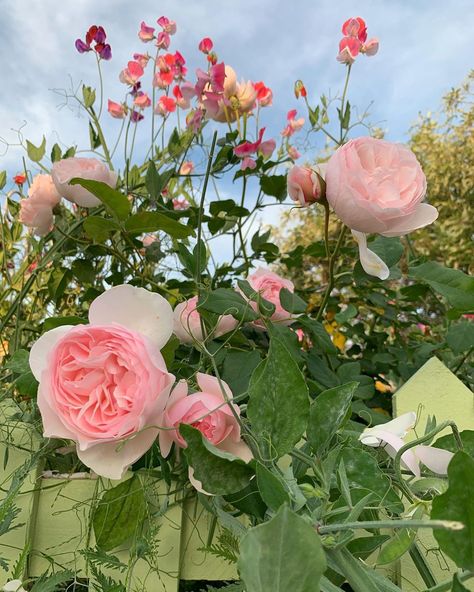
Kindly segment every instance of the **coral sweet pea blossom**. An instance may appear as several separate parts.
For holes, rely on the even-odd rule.
[[[151,104],[151,100],[147,93],[140,91],[139,91],[136,96],[134,100],[134,105],[141,109],[148,108]]]
[[[171,20],[168,17],[162,16],[157,20],[158,26],[162,27],[163,31],[169,34],[169,35],[173,35],[176,33],[177,27],[176,22]]]
[[[256,142],[245,141],[234,148],[234,154],[238,157],[242,159],[241,169],[251,168],[252,169],[256,168],[256,161],[251,156],[255,154],[261,155],[264,158],[269,158],[275,149],[276,147],[276,142],[272,139],[263,141],[263,136],[266,128],[261,128]]]
[[[201,319],[197,307],[198,297],[196,296],[176,305],[174,312],[174,333],[182,343],[193,343],[194,340],[201,341],[204,339],[201,325]],[[223,315],[218,318],[217,323],[210,334],[211,337],[218,337],[227,333],[235,329],[239,322],[230,315]]]
[[[136,61],[129,61],[127,67],[120,72],[119,78],[121,82],[126,84],[133,87],[144,74],[144,70],[140,63]]]
[[[268,87],[261,81],[257,82],[253,85],[257,93],[257,101],[261,107],[272,106],[273,94],[272,90]]]
[[[361,263],[367,273],[372,273],[374,261],[377,268],[381,261],[371,256],[372,262],[368,261],[367,256],[365,237],[360,234],[376,233],[389,237],[400,236],[428,225],[435,221],[438,216],[437,208],[422,202],[426,193],[426,179],[420,165],[412,151],[404,145],[367,137],[362,137],[350,141],[338,149],[329,159],[326,169],[326,194],[328,202],[339,217],[353,232],[360,248]],[[386,266],[378,270],[377,277],[388,276]]]
[[[225,382],[209,375],[198,373],[196,377],[200,391],[188,395],[188,388],[185,381],[180,381],[171,393],[167,402],[163,415],[161,425],[166,428],[175,428],[159,430],[159,441],[161,453],[165,457],[169,454],[173,443],[182,448],[186,448],[187,444],[178,431],[181,424],[188,424],[199,430],[208,441],[218,448],[248,462],[253,458],[252,454],[248,446],[241,438],[240,426],[235,416],[240,416],[240,409],[232,400],[233,396],[230,388]],[[192,467],[190,467],[189,476],[191,483],[200,491],[204,492],[201,483],[194,478]],[[222,393],[223,388],[227,396]]]
[[[63,197],[79,206],[88,208],[100,205],[101,201],[90,192],[80,185],[72,185],[68,183],[74,178],[78,178],[103,182],[111,187],[115,187],[117,180],[117,173],[111,170],[103,163],[97,159],[93,158],[72,157],[55,162],[52,167],[51,176],[58,192]]]
[[[53,209],[59,203],[61,198],[53,182],[51,175],[41,174],[37,174],[33,179],[28,191],[28,198],[25,198],[20,201],[20,210],[19,221],[25,225],[33,229],[34,233],[40,236],[44,236],[52,229],[54,220]]]
[[[141,41],[146,42],[152,41],[154,39],[155,35],[154,36],[155,31],[154,27],[149,26],[143,21],[142,21],[140,26],[140,30],[138,33],[138,37],[139,37]]]
[[[290,110],[287,115],[287,125],[281,133],[282,137],[291,137],[294,133],[298,131],[303,127],[305,122],[304,118],[300,118],[296,119],[297,110]]]
[[[316,171],[308,167],[294,165],[289,171],[287,177],[287,187],[290,198],[297,202],[302,206],[307,206],[320,200],[324,197],[325,189],[325,183],[321,175]]]
[[[296,317],[282,308],[280,301],[280,291],[284,288],[294,293],[294,285],[292,281],[284,278],[273,272],[264,268],[258,268],[254,273],[249,275],[247,280],[251,287],[265,299],[275,306],[275,311],[270,319],[275,323],[279,323],[285,325],[290,325]],[[256,312],[259,306],[254,302],[249,303]],[[262,321],[258,320],[254,322],[258,326],[263,326]]]
[[[118,119],[122,119],[126,117],[127,111],[127,109],[125,105],[113,101],[109,99],[108,102],[108,111],[111,116]]]
[[[158,435],[158,428],[174,378],[168,371],[160,351],[171,335],[173,319],[172,307],[162,296],[130,285],[112,287],[90,303],[89,324],[58,327],[43,334],[30,351],[30,364],[33,374],[39,382],[38,405],[42,418],[45,437],[70,439],[76,443],[77,453],[82,462],[99,475],[113,479],[121,479],[127,468],[149,449]]]
[[[159,98],[157,103],[155,107],[155,113],[164,116],[168,115],[176,110],[176,101],[173,97],[169,97],[164,95]]]
[[[360,17],[351,18],[344,22],[342,28],[342,32],[344,36],[339,45],[339,53],[336,59],[343,64],[350,65],[354,62],[359,53],[363,53],[368,56],[372,56],[376,54],[378,50],[379,44],[378,40],[374,38],[367,41],[367,28],[364,20]]]
[[[416,413],[410,412],[403,415],[386,423],[365,429],[359,437],[362,444],[373,447],[383,447],[390,456],[394,458],[399,450],[405,445],[404,438],[407,434],[416,424]],[[420,462],[436,473],[442,475],[447,474],[447,467],[454,453],[431,446],[417,445],[405,452],[401,458],[402,464],[416,476],[420,477]]]

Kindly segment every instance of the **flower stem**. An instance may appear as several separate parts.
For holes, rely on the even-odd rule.
[[[317,531],[321,534],[325,534],[350,530],[367,530],[388,528],[393,529],[408,528],[412,529],[419,528],[426,528],[448,530],[456,531],[464,529],[464,524],[458,521],[438,520],[421,520],[401,519],[399,520],[364,521],[325,525],[321,526],[317,526]]]
[[[336,246],[332,254],[329,259],[329,265],[328,274],[329,272],[328,284],[322,301],[320,307],[316,316],[316,321],[319,321],[324,311],[333,288],[334,288],[334,278],[335,266],[336,260],[343,242],[345,235],[347,231],[347,227],[343,226],[340,232]]]

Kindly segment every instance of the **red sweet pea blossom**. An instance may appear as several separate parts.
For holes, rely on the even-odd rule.
[[[18,185],[23,185],[26,181],[27,178],[25,174],[21,173],[16,175],[13,177],[14,182]]]
[[[307,92],[305,87],[302,81],[298,79],[295,83],[294,87],[294,91],[295,97],[298,99],[301,95],[301,97],[306,98],[307,96]]]
[[[174,98],[163,95],[159,99],[155,107],[155,113],[164,116],[168,115],[176,110],[176,101]]]
[[[262,81],[252,84],[257,92],[257,100],[260,106],[264,107],[272,105],[273,94],[272,90],[268,87],[266,87],[264,83]]]
[[[242,159],[241,170],[250,169],[256,169],[256,161],[251,156],[255,154],[261,155],[264,158],[269,158],[275,149],[276,147],[276,143],[274,139],[263,141],[263,136],[266,128],[261,128],[256,142],[252,142],[246,141],[234,148],[234,154],[238,157]]]
[[[198,46],[198,48],[201,52],[205,54],[209,54],[213,48],[213,43],[211,39],[207,37],[204,37],[200,42]]]
[[[354,17],[356,18],[351,18],[346,21],[345,22],[342,27],[342,32],[344,36],[357,37],[361,43],[365,43],[367,39],[367,28],[364,20],[360,17]]]

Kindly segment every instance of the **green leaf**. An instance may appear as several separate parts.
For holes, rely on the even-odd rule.
[[[394,513],[401,513],[403,510],[403,504],[393,488],[390,480],[381,470],[375,457],[370,453],[363,450],[359,447],[346,447],[341,454],[341,459],[344,463],[346,475],[350,488],[353,503],[357,503],[361,498],[372,492],[380,505],[387,508]]]
[[[280,291],[279,296],[280,302],[283,309],[291,313],[298,314],[306,312],[307,307],[307,303],[295,293],[290,291],[283,287]]]
[[[96,93],[94,89],[83,84],[82,89],[82,90],[84,105],[86,109],[93,106],[94,103],[96,98]]]
[[[31,141],[26,140],[27,150],[27,154],[31,161],[36,162],[40,162],[44,156],[46,148],[46,140],[45,136],[43,136],[41,144],[38,148],[30,142]]]
[[[384,565],[392,563],[402,557],[405,553],[409,551],[415,540],[417,535],[416,529],[405,528],[403,529],[395,529],[389,541],[384,545],[379,554],[377,560],[377,565]],[[418,506],[411,516],[415,520],[419,520],[423,518],[425,510],[422,506]]]
[[[145,178],[145,185],[151,198],[156,199],[160,194],[161,190],[160,183],[160,178],[156,166],[154,162],[150,160],[148,165],[147,172]]]
[[[258,366],[253,375],[249,386],[250,400],[248,406],[247,413],[252,425],[252,430],[266,443],[270,457],[280,457],[289,452],[299,441],[306,429],[309,413],[309,403],[308,390],[303,376],[297,364],[281,340],[273,336],[270,341],[270,346],[267,359]]]
[[[212,445],[207,439],[203,437],[200,431],[189,425],[181,424],[180,433],[189,445],[183,451],[188,463],[193,469],[195,478],[202,483],[203,489],[210,494],[217,495],[225,495],[238,492],[248,485],[251,478],[254,474],[253,470],[246,463],[230,454],[222,451]]]
[[[446,336],[446,340],[453,353],[458,354],[468,350],[474,346],[474,322],[465,320],[451,326]]]
[[[316,399],[311,405],[310,418],[307,433],[308,440],[317,455],[321,455],[328,446],[336,433],[344,424],[348,417],[353,396],[358,386],[358,382],[350,382],[350,383],[335,387],[325,391],[318,395]]]
[[[105,551],[109,551],[117,547],[135,535],[141,528],[144,519],[146,506],[143,487],[138,476],[134,475],[133,477],[104,492],[96,509],[94,510],[92,520],[97,546]]]
[[[4,367],[7,368],[16,374],[21,374],[30,371],[29,358],[29,352],[26,350],[20,349],[15,351],[11,357],[6,363]]]
[[[237,284],[244,295],[250,300],[257,303],[259,312],[263,315],[267,317],[271,317],[274,313],[276,309],[275,305],[262,297],[261,293],[257,290],[252,287],[247,280],[237,280]]]
[[[276,512],[283,504],[290,502],[290,498],[281,478],[276,474],[259,462],[258,461],[256,468],[257,482],[259,491],[262,498],[266,505],[272,510]]]
[[[458,574],[455,574],[453,578],[453,583],[451,592],[469,592],[467,588],[462,584],[460,579],[459,578]]]
[[[349,304],[344,310],[340,312],[335,315],[335,319],[338,323],[343,324],[345,323],[356,316],[357,316],[358,311],[356,307],[352,304]]]
[[[404,248],[398,237],[385,237],[378,235],[375,240],[369,242],[368,244],[369,248],[377,254],[384,262],[390,268],[397,264],[404,252]]]
[[[96,242],[102,243],[110,237],[108,236],[119,229],[118,224],[113,220],[101,217],[102,216],[88,216],[83,223],[84,230],[87,236]]]
[[[61,160],[62,153],[61,150],[60,146],[56,143],[55,143],[52,148],[51,153],[51,160],[53,163],[58,161]]]
[[[320,580],[326,569],[326,561],[321,539],[314,528],[285,505],[279,511],[273,519],[248,531],[241,540],[238,567],[247,592],[318,592],[320,588]]]
[[[451,306],[460,311],[467,311],[474,310],[474,277],[467,275],[461,271],[445,267],[435,262],[428,262],[416,267],[409,268],[409,277],[427,283],[433,290],[446,298]]]
[[[229,314],[238,320],[244,322],[248,322],[256,320],[258,316],[247,301],[239,294],[232,289],[219,288],[213,291],[201,294],[199,300],[198,307],[208,311],[216,313],[220,315]]]
[[[78,178],[73,178],[70,182],[71,185],[79,184],[94,195],[106,206],[107,210],[120,220],[124,220],[129,216],[131,209],[131,205],[128,199],[125,195],[103,182],[93,180]]]
[[[7,174],[5,170],[1,171],[0,172],[0,190],[1,190],[5,187],[7,179]]]
[[[35,397],[37,393],[38,386],[38,382],[30,370],[18,377],[15,381],[15,386],[20,394],[26,397]]]
[[[441,448],[450,451],[454,453],[459,450],[458,446],[453,434],[452,433],[444,436],[436,440],[433,446]],[[465,430],[460,433],[460,437],[463,445],[463,450],[467,453],[474,458],[474,430]]]
[[[48,331],[57,327],[66,325],[70,325],[87,324],[88,320],[87,319],[75,316],[65,316],[63,317],[52,317],[45,320],[43,324],[43,330]]]
[[[260,187],[264,194],[275,197],[281,202],[285,200],[287,196],[287,179],[286,175],[275,175],[269,176],[265,175],[260,178]]]
[[[320,352],[330,354],[337,354],[337,349],[334,344],[333,344],[329,335],[321,323],[308,318],[303,318],[298,321],[311,332],[314,343],[317,348],[319,348]]]
[[[229,349],[223,362],[222,378],[229,386],[235,397],[247,392],[251,375],[261,361],[260,353],[256,350],[248,351]]]
[[[227,502],[231,503],[234,507],[248,515],[258,517],[261,521],[264,517],[267,510],[267,506],[262,499],[258,489],[256,479],[252,479],[248,485],[243,489],[235,493],[226,495],[224,498]]]
[[[453,457],[448,467],[448,477],[449,485],[446,492],[434,498],[432,505],[431,519],[461,521],[466,526],[461,530],[435,530],[434,535],[442,551],[446,553],[460,568],[474,570],[474,459],[465,452],[459,451]]]
[[[348,550],[350,551],[352,555],[363,560],[366,559],[385,542],[390,539],[390,535],[373,535],[369,536],[366,536],[353,539],[347,545]]]
[[[45,574],[41,575],[35,582],[31,589],[31,592],[56,592],[60,585],[63,590],[64,588],[64,584],[71,581],[75,581],[75,575],[73,571],[69,570],[63,570],[49,575]]]
[[[342,129],[348,129],[350,124],[350,122],[351,110],[349,101],[347,101],[346,106],[343,117],[342,117],[341,121],[341,125]]]
[[[173,238],[182,239],[194,234],[194,230],[191,228],[182,224],[176,220],[160,213],[143,211],[135,214],[126,220],[125,225],[126,231],[134,235],[151,232],[162,231],[168,234]]]

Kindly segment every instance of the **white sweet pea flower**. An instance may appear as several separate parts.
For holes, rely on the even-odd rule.
[[[405,444],[404,439],[410,429],[414,427],[416,423],[416,413],[409,412],[384,424],[366,428],[358,438],[363,444],[373,447],[383,447],[392,458],[396,457],[397,453]],[[430,446],[418,445],[403,453],[401,460],[403,466],[409,470],[416,476],[420,477],[420,462],[436,473],[441,475],[446,474],[448,465],[454,453],[445,450]]]

